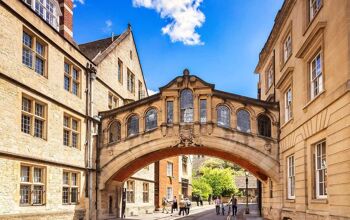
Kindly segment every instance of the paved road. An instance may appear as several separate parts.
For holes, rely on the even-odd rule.
[[[245,216],[243,214],[245,210],[245,206],[243,205],[238,205],[238,211],[237,216],[227,216],[227,212],[228,208],[226,206],[226,209],[225,216],[221,215],[216,215],[215,208],[213,207],[212,209],[197,213],[193,214],[189,216],[186,216],[182,218],[178,218],[176,219],[187,220],[241,220],[245,219],[258,220],[263,219],[259,217]],[[250,209],[254,209],[257,208],[256,206],[252,205],[250,205]]]

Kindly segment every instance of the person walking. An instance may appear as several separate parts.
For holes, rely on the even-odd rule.
[[[185,198],[185,211],[186,215],[189,215],[189,213],[191,205],[191,201],[187,198]]]
[[[235,216],[237,215],[237,198],[233,197],[235,196],[233,194],[232,197],[230,201],[230,202],[232,206],[232,215]]]
[[[173,209],[174,210],[178,211],[178,208],[177,199],[175,195],[172,202],[171,213],[173,213]]]
[[[186,210],[186,203],[182,195],[180,202],[179,200],[179,214],[181,217],[181,212],[184,217]]]
[[[162,212],[163,214],[166,210],[166,214],[170,213],[169,212],[167,208],[168,201],[167,201],[166,197],[163,197],[162,202]]]
[[[220,207],[221,205],[221,210],[223,217],[225,214],[225,210],[224,203],[221,201]]]
[[[220,208],[221,200],[219,196],[215,199],[216,214],[219,215],[220,213]]]
[[[212,197],[211,199],[211,194],[209,194],[208,199],[208,204],[211,205],[211,201]]]

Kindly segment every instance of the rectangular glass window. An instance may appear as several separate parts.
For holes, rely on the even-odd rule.
[[[173,198],[173,188],[171,187],[167,187],[167,197],[166,195],[167,200],[172,200]]]
[[[311,96],[311,100],[323,91],[323,85],[322,60],[321,53],[318,53],[312,60],[310,64],[310,76],[311,82],[310,80],[311,86],[310,84]]]
[[[207,100],[205,99],[201,99],[200,102],[200,122],[202,123],[206,123],[207,121]]]
[[[42,18],[53,27],[57,30],[59,30],[58,21],[59,17],[56,6],[53,1],[55,0],[21,0],[24,2],[29,6]]]
[[[289,33],[284,42],[283,47],[283,61],[286,62],[291,55],[292,51],[292,42],[291,33]]]
[[[36,137],[43,138],[45,138],[46,118],[46,115],[45,110],[46,106],[36,101],[36,100],[25,97],[22,97],[22,105],[21,126],[21,130],[23,133],[30,134]]]
[[[172,124],[173,122],[173,101],[167,101],[167,124]]]
[[[324,141],[315,145],[315,174],[316,194],[316,198],[318,199],[322,199],[327,198],[327,173],[326,152],[326,142]]]
[[[167,176],[169,177],[173,177],[173,163],[169,162],[167,164]]]
[[[31,166],[27,165],[21,165],[20,191],[20,204],[23,205],[43,205],[44,203],[44,189],[45,185],[44,176],[44,169],[40,167]]]
[[[310,7],[309,9],[310,21],[313,20],[313,19],[320,9],[322,5],[322,0],[309,0],[309,7]]]
[[[287,182],[288,192],[288,199],[294,199],[295,197],[295,170],[294,159],[294,155],[287,157],[287,170],[288,178]]]
[[[136,92],[135,91],[135,77],[133,73],[128,69],[127,72],[127,87],[128,91],[130,91],[132,93]]]
[[[75,148],[79,148],[80,146],[80,121],[66,114],[65,113],[63,120],[63,143],[65,146],[69,146]]]
[[[267,76],[266,82],[268,90],[272,85],[273,83],[273,76],[274,72],[273,65],[270,65],[269,69],[268,70],[266,76],[267,74],[266,78]]]
[[[34,69],[36,73],[40,75],[45,76],[46,53],[45,51],[46,45],[42,44],[40,38],[39,40],[36,36],[26,33],[28,32],[23,32],[22,43],[23,41],[22,58],[22,63],[28,67]]]
[[[65,62],[64,65],[64,89],[69,92],[77,96],[80,96],[80,71],[73,65],[69,63]]]
[[[134,195],[135,191],[134,193],[135,189],[135,182],[133,181],[129,181],[131,180],[127,181],[127,191],[126,189],[127,196],[127,203],[134,203],[135,201],[135,193]]]
[[[290,87],[286,92],[284,96],[285,100],[285,122],[289,121],[292,117],[292,91]]]
[[[122,80],[123,78],[123,62],[122,61],[118,59],[118,81],[121,83],[124,81]]]
[[[62,196],[62,203],[65,204],[77,204],[79,201],[79,182],[78,184],[79,178],[79,174],[74,172],[70,172],[64,171],[63,173],[63,177]]]
[[[149,183],[143,183],[143,203],[148,203],[149,201]]]

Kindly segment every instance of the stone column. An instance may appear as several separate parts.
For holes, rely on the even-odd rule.
[[[180,120],[180,111],[179,107],[180,109],[179,102],[179,96],[176,96],[174,97],[173,110],[174,124],[178,124]]]
[[[212,120],[212,94],[208,94],[207,99],[207,122],[212,122],[213,118]]]
[[[199,96],[198,94],[194,94],[194,101],[193,99],[194,103],[194,118],[193,118],[195,123],[199,122]]]

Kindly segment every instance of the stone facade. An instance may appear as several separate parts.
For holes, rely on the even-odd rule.
[[[267,181],[263,186],[263,214],[270,219],[281,219],[285,217],[293,219],[350,219],[350,145],[349,139],[350,135],[349,124],[350,103],[349,34],[350,5],[348,0],[330,1],[331,0],[318,1],[311,8],[307,0],[286,0],[276,18],[274,27],[260,55],[260,59],[256,71],[260,77],[259,84],[260,96],[262,100],[278,101],[280,105],[281,124],[279,145],[280,151],[280,180],[269,185]],[[326,169],[326,194],[321,196],[318,190],[317,181],[315,158],[314,154],[316,145],[324,140],[325,146],[325,161],[321,167]],[[294,156],[295,178],[295,196],[288,196],[288,170],[287,165],[289,156]],[[285,109],[286,98],[285,94],[291,88],[292,100],[292,113],[289,118]],[[285,55],[284,44],[289,34],[291,38],[290,52]],[[318,92],[310,81],[316,76],[311,74],[314,69],[320,86]],[[271,88],[267,86],[268,70],[273,67]],[[312,66],[314,58],[320,55],[318,60],[317,69]],[[316,91],[316,95],[310,93]]]

